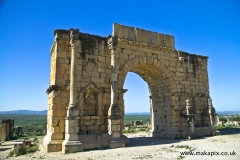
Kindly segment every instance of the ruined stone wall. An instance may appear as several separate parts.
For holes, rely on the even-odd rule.
[[[12,119],[3,119],[2,122],[2,124],[0,128],[0,141],[3,141],[8,140],[13,137],[13,136],[14,120]]]
[[[23,133],[23,127],[22,127],[16,126],[18,127],[14,127],[13,132],[14,136],[21,136]]]
[[[2,127],[0,125],[0,141],[3,141],[3,135],[4,135]]]

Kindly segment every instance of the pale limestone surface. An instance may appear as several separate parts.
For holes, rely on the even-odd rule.
[[[155,160],[164,159],[176,159],[180,158],[180,151],[189,151],[189,149],[183,148],[179,148],[176,146],[187,146],[193,148],[195,152],[205,152],[203,151],[212,152],[230,152],[235,151],[237,155],[231,156],[187,156],[183,158],[189,160],[187,159],[207,160],[211,159],[224,160],[239,160],[240,156],[240,134],[224,135],[191,140],[176,140],[159,138],[155,138],[152,140],[148,138],[146,133],[140,133],[136,134],[127,135],[130,139],[130,144],[123,148],[96,150],[80,152],[76,153],[64,154],[61,152],[57,152],[47,153],[43,150],[35,153],[34,154],[30,153],[29,154],[9,159],[20,159],[24,160],[29,159],[45,159],[49,160],[66,159],[72,159],[91,160],[89,159],[98,160],[109,160],[116,159],[120,160],[143,159],[151,159]],[[0,159],[6,159],[4,158],[9,152],[9,150],[5,151],[0,151]],[[11,142],[5,142],[7,146],[0,146],[0,150],[7,147],[11,148]]]
[[[47,91],[48,99],[47,134],[44,139],[44,146],[47,152],[60,151],[64,153],[81,151],[85,148],[91,149],[105,147],[115,148],[120,147],[124,147],[127,141],[122,135],[122,131],[124,127],[124,93],[128,90],[123,88],[125,79],[128,72],[135,72],[146,81],[149,87],[150,106],[151,116],[151,137],[174,138],[190,138],[214,135],[215,110],[212,106],[209,91],[207,64],[208,57],[199,55],[192,54],[175,49],[174,37],[169,35],[148,31],[142,29],[124,26],[119,24],[114,24],[112,36],[104,37],[81,33],[78,29],[62,30],[55,30],[54,33],[55,38],[51,50],[51,54],[50,85]],[[106,137],[101,142],[97,140],[98,136]],[[97,138],[94,142],[89,139],[93,136]],[[82,142],[84,137],[90,140]],[[187,99],[189,104],[185,104]]]

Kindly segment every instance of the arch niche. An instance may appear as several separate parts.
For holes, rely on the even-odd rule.
[[[176,120],[175,118],[175,113],[174,108],[170,108],[170,102],[173,90],[176,89],[176,86],[173,74],[169,71],[167,67],[159,60],[152,58],[145,57],[141,56],[138,56],[129,60],[128,60],[121,70],[118,79],[118,88],[123,88],[124,83],[128,72],[133,72],[139,75],[143,79],[147,82],[149,89],[150,97],[151,125],[151,137],[173,137],[175,132],[177,128],[174,128],[172,124],[174,124]],[[119,108],[122,112],[121,111],[122,123],[124,118],[124,97],[119,94]]]

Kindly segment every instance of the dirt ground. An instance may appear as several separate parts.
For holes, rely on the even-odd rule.
[[[212,137],[208,137],[197,139],[190,140],[174,139],[170,139],[154,138],[148,137],[146,133],[142,133],[130,134],[126,135],[130,138],[130,144],[123,148],[112,149],[96,150],[67,154],[62,154],[61,152],[47,153],[43,151],[38,151],[34,153],[28,153],[28,154],[12,158],[7,156],[13,146],[13,141],[4,142],[0,147],[0,159],[47,159],[51,160],[66,159],[70,160],[74,159],[89,160],[114,160],[147,159],[157,159],[155,160],[164,159],[192,159],[201,160],[205,159],[240,160],[240,128],[228,128],[226,129],[221,129],[221,135]],[[181,152],[189,153],[190,151],[194,154],[201,154],[199,155],[181,155]],[[216,155],[219,154],[230,154],[230,153],[234,155]]]

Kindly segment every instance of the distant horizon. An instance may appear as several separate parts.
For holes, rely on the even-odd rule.
[[[31,110],[25,109],[22,109],[18,110],[7,110],[9,111],[3,110],[5,111],[1,110],[0,111],[0,112],[4,112],[19,111],[40,111],[38,112],[43,111],[47,111],[47,109],[45,110]],[[240,109],[239,111],[237,110],[219,110],[221,111],[217,110],[217,112],[240,112]],[[150,113],[150,111],[146,111],[136,112],[132,111],[134,112],[124,112],[127,113]]]

